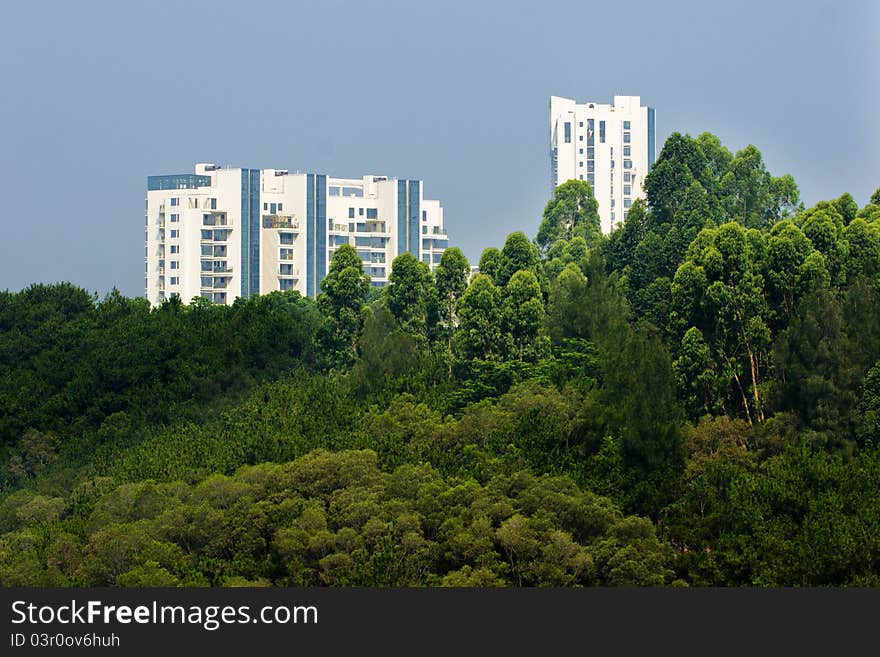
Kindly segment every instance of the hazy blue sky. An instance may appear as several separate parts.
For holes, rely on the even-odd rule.
[[[548,107],[550,94],[607,103],[615,93],[639,95],[657,110],[658,146],[672,132],[715,132],[732,151],[754,142],[774,174],[792,173],[807,204],[850,191],[861,206],[880,183],[880,2],[576,2],[306,2],[89,2],[4,1],[0,2],[0,221],[0,289],[18,290],[31,283],[67,280],[103,294],[115,285],[126,295],[143,295],[143,210],[147,174],[189,172],[197,160],[235,166],[301,169],[348,177],[371,173],[424,179],[426,196],[442,200],[450,238],[474,263],[484,247],[501,245],[508,232],[521,229],[533,237],[549,194]]]

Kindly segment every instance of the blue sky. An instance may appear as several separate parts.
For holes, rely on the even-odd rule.
[[[345,177],[371,173],[424,179],[426,197],[441,199],[451,240],[475,263],[484,247],[499,246],[514,229],[534,236],[549,195],[548,106],[550,94],[607,103],[615,93],[639,95],[657,111],[658,143],[672,132],[715,132],[732,151],[755,143],[773,174],[792,173],[807,204],[849,191],[861,205],[880,184],[880,2],[555,2],[292,2],[25,2],[6,0],[0,6],[0,199],[0,289],[18,290],[34,282],[70,281],[102,295],[115,286],[129,296],[143,295],[143,209],[147,174],[189,172],[197,160],[227,165],[312,170]]]

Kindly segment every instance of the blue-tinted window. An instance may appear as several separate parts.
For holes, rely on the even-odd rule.
[[[631,185],[624,185],[624,195],[627,196],[631,195]]]
[[[355,208],[351,207],[349,207],[348,212],[348,217],[350,218],[354,218],[355,216]]]
[[[592,185],[595,185],[595,175],[593,174],[588,174],[587,178],[589,183]]]
[[[623,124],[623,129],[626,130],[630,130],[631,126],[631,122],[629,121],[624,121]]]
[[[602,120],[599,125],[599,131],[600,143],[604,143],[606,137],[605,122],[606,121]]]
[[[179,261],[172,261],[174,260],[170,261],[170,269],[175,270],[179,268]]]
[[[278,212],[282,212],[283,208],[282,207],[282,203],[278,203],[277,210],[278,208]]]
[[[172,197],[170,200],[170,205],[173,206],[178,206],[179,204],[179,198],[177,197]]]
[[[263,209],[264,211],[268,211],[268,203],[263,202]]]
[[[580,161],[579,163],[579,167],[583,167],[584,165],[583,161]]]
[[[318,282],[322,281],[326,275],[328,262],[327,241],[327,221],[326,204],[327,196],[326,192],[327,186],[327,176],[323,174],[319,174],[315,176],[315,188],[316,211],[317,215],[316,220],[316,247],[317,259],[316,263],[317,277]]]
[[[148,190],[192,189],[205,186],[210,186],[211,182],[210,176],[191,174],[173,174],[171,175],[148,176]]]
[[[624,175],[624,182],[631,182],[632,176],[631,172],[625,172]]]
[[[179,214],[173,213],[171,214],[170,215],[170,222],[179,222]]]
[[[624,162],[624,168],[627,169],[631,169],[632,167],[632,161],[628,159],[625,159]]]
[[[571,122],[564,122],[564,139],[565,143],[571,143]]]
[[[217,199],[215,198],[211,198],[210,201],[210,209],[216,209],[217,207]]]
[[[408,226],[409,236],[409,249],[414,255],[418,253],[418,227],[421,214],[420,201],[420,181],[416,180],[409,180],[409,222]]]
[[[624,199],[624,208],[630,208],[632,204],[632,200],[627,198],[628,199]]]
[[[366,215],[367,219],[377,219],[378,217],[378,210],[375,208],[368,208],[366,212]]]
[[[270,203],[270,212],[271,214],[275,214],[277,211],[277,204],[275,203]]]
[[[279,289],[282,291],[290,290],[294,289],[295,280],[288,278],[286,279],[280,279],[279,284]]]
[[[179,284],[179,277],[170,277],[170,283],[171,285],[175,285]]]
[[[364,208],[360,207],[362,208],[357,209],[359,210],[358,214],[359,216],[363,216],[364,214]]]
[[[594,159],[594,151],[595,151],[594,147],[589,147],[587,150],[587,157],[590,159]]]
[[[583,124],[584,126],[583,122],[579,122],[579,127],[582,128],[583,128]]]
[[[594,173],[595,169],[595,162],[591,160],[589,161],[588,162],[588,168],[587,166],[588,173]]]
[[[422,212],[422,221],[427,221],[427,212],[428,211],[424,210]]]
[[[623,155],[626,156],[631,156],[631,146],[628,145],[623,147]]]
[[[279,234],[279,238],[280,244],[287,245],[292,245],[294,242],[294,233],[285,233],[283,232]]]
[[[170,248],[170,253],[173,254],[179,253],[179,245],[171,245]]]
[[[579,153],[581,156],[584,152],[584,149],[582,148],[579,149]]]
[[[627,144],[631,143],[631,133],[627,132],[625,132],[623,136],[623,141],[626,145]]]

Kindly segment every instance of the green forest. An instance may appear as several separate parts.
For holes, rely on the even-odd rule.
[[[532,237],[518,231],[481,255],[477,275],[458,248],[447,249],[435,271],[406,252],[394,260],[387,288],[373,288],[353,247],[336,249],[316,300],[285,291],[237,300],[230,307],[174,298],[158,306],[113,292],[101,298],[66,282],[0,293],[0,586],[880,586],[880,189],[862,207],[849,193],[805,208],[791,175],[772,176],[754,145],[733,154],[712,134],[669,137],[622,225],[603,236],[592,190],[586,181],[570,181],[556,188]]]

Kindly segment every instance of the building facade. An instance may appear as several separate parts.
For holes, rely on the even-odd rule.
[[[602,232],[606,234],[623,222],[633,201],[644,196],[643,186],[644,178],[655,161],[656,145],[655,109],[641,105],[640,96],[614,96],[613,104],[581,103],[565,98],[550,96],[550,135],[551,181],[553,188],[571,179],[589,181],[598,202]]]
[[[374,286],[386,285],[393,258],[407,250],[434,269],[448,243],[440,201],[424,199],[422,181],[369,175],[359,179],[345,179],[310,173],[291,173],[286,170],[230,168],[200,162],[192,174],[148,176],[146,206],[146,298],[155,305],[176,294],[185,302],[200,296],[217,303],[231,304],[235,298],[281,290],[297,290],[305,296],[316,297],[333,253],[342,243],[355,247]]]

